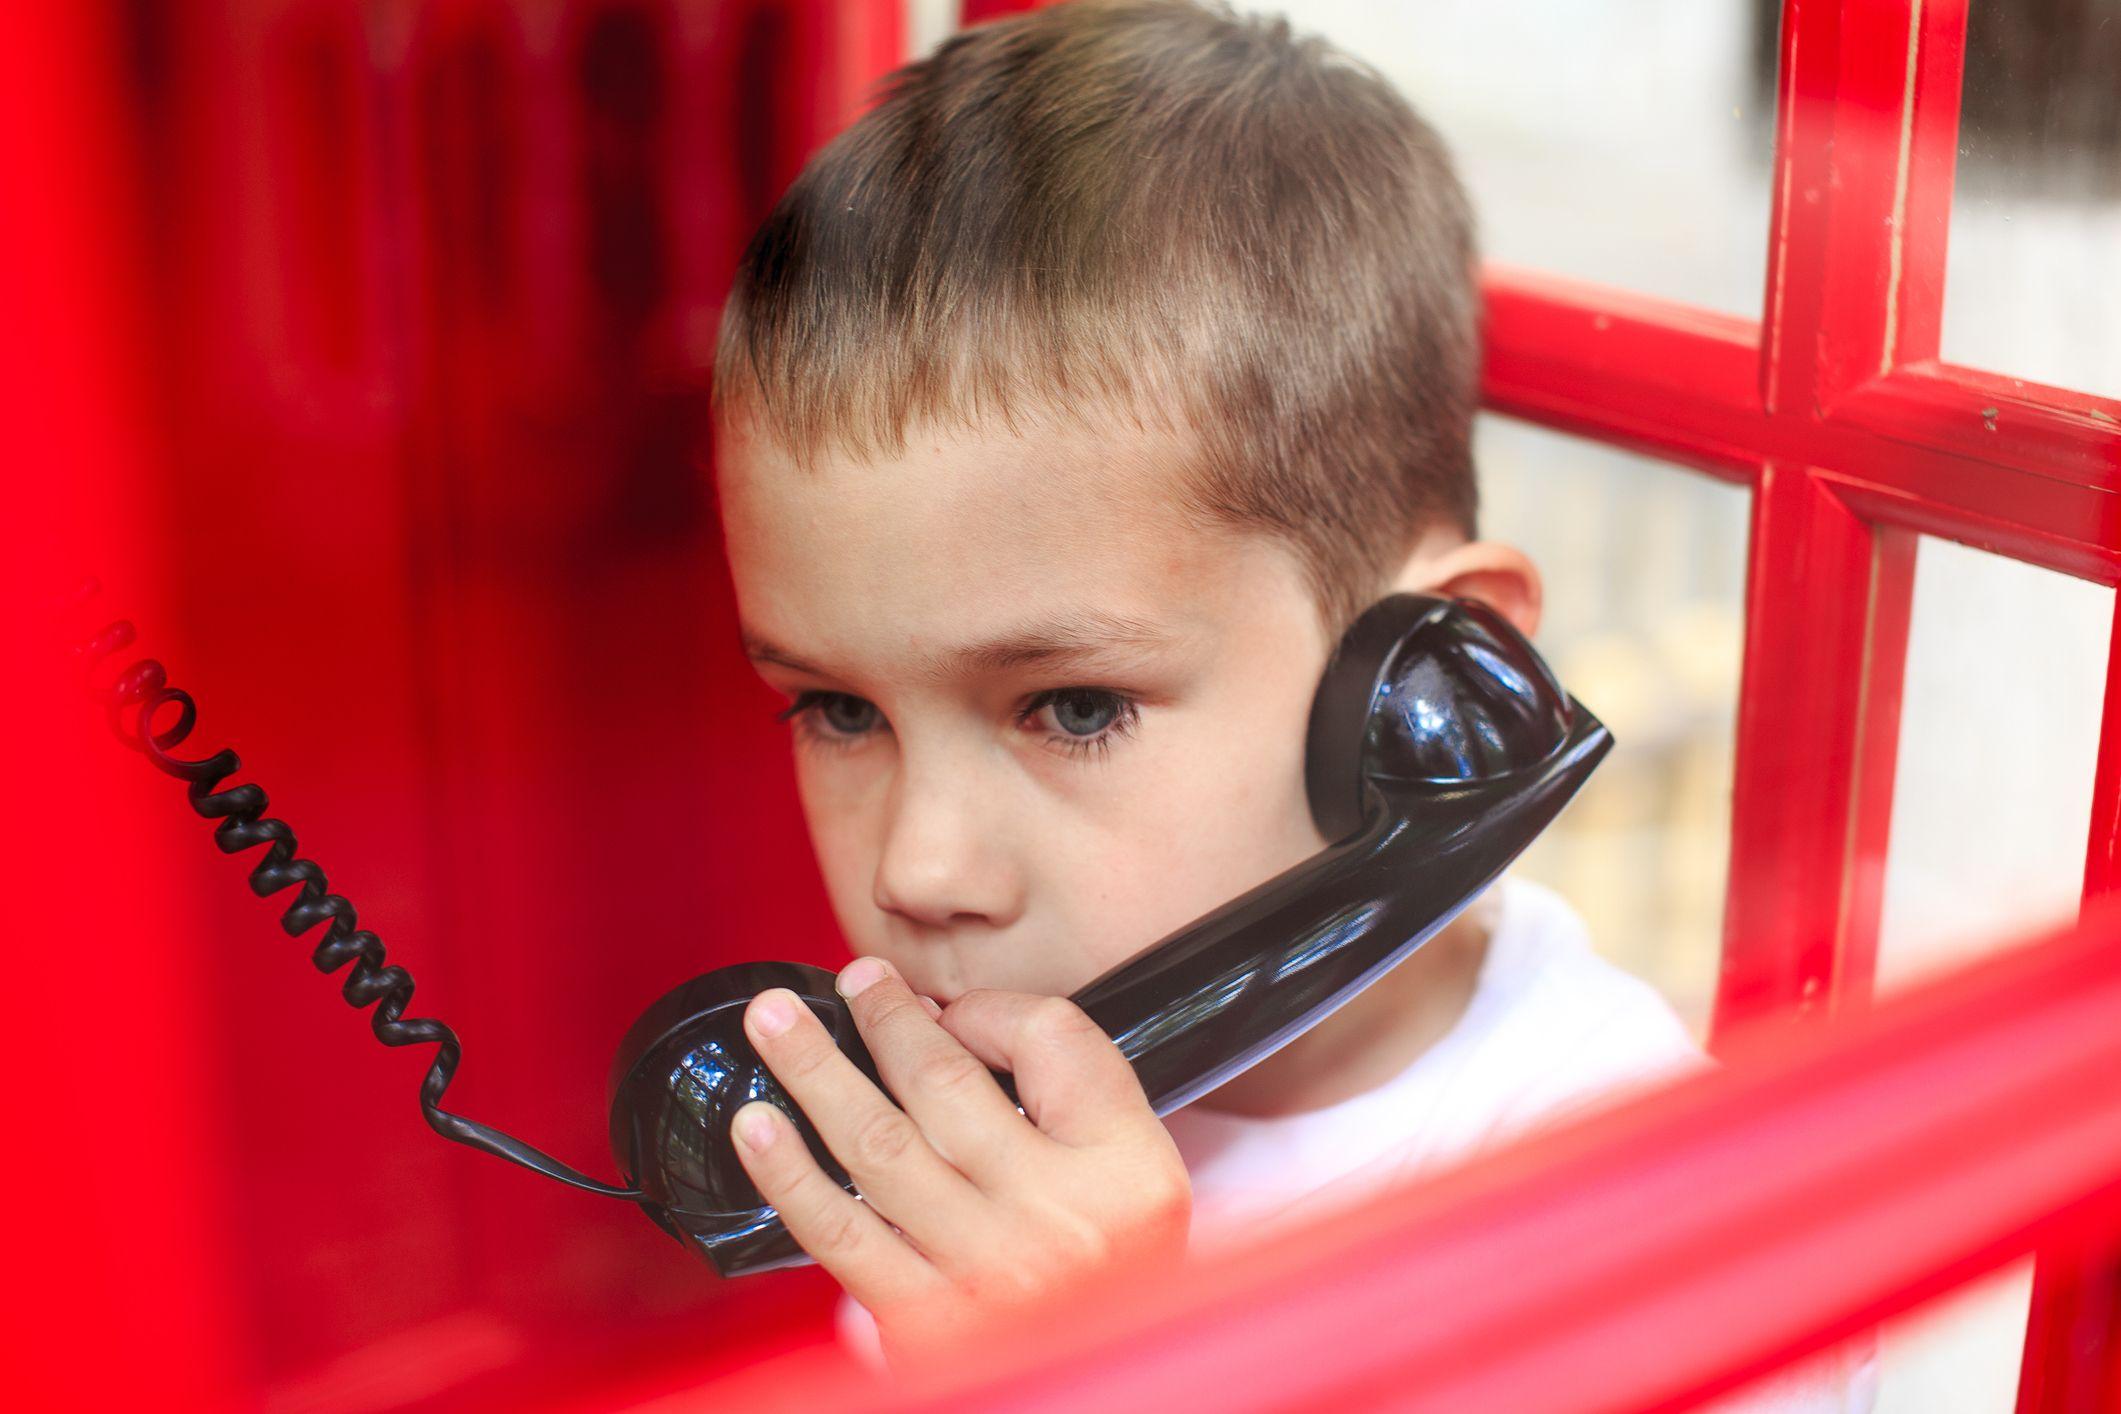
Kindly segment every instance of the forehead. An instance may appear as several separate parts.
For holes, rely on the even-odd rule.
[[[1183,493],[1189,447],[1175,435],[1117,419],[1110,427],[913,428],[902,452],[866,458],[826,451],[801,464],[777,443],[727,427],[717,442],[717,462],[729,558],[747,633],[804,654],[877,665],[904,655],[932,654],[1039,619],[1071,614],[1116,616],[1181,632],[1256,605],[1262,596],[1303,593],[1293,558],[1275,541],[1189,515]]]

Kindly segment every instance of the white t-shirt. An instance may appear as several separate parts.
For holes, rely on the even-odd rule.
[[[1659,992],[1594,953],[1581,922],[1558,894],[1514,876],[1498,884],[1486,952],[1471,1000],[1455,1025],[1394,1078],[1329,1107],[1262,1119],[1189,1106],[1165,1118],[1192,1177],[1195,1250],[1238,1244],[1281,1222],[1300,1220],[1419,1173],[1445,1167],[1545,1122],[1577,1114],[1709,1063]],[[1875,1343],[1866,1336],[1834,1348],[1708,1407],[1736,1414],[1868,1414],[1875,1397]],[[839,1322],[843,1338],[871,1359],[880,1359],[873,1322],[859,1305],[843,1297]]]

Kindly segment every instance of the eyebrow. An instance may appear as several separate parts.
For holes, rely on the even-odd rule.
[[[979,675],[1033,666],[1054,666],[1094,659],[1114,651],[1154,649],[1173,642],[1173,634],[1147,619],[1095,610],[1080,610],[1036,621],[993,639],[926,653],[917,670],[932,679]],[[753,661],[774,664],[820,677],[833,676],[816,665],[747,629],[742,636],[746,652]]]

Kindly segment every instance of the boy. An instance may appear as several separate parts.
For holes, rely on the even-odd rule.
[[[1383,80],[1286,28],[1180,0],[1085,1],[970,30],[895,76],[879,106],[815,158],[754,238],[727,306],[716,370],[717,458],[730,566],[751,659],[791,703],[800,793],[833,906],[856,956],[839,983],[902,1113],[852,1067],[788,993],[762,994],[747,1013],[749,1036],[861,1189],[860,1202],[828,1181],[779,1112],[757,1103],[735,1117],[738,1153],[795,1236],[871,1315],[893,1360],[913,1359],[985,1317],[1130,1260],[1171,1261],[1245,1219],[1298,1211],[1463,1153],[1612,1086],[1699,1061],[1682,1027],[1653,991],[1595,958],[1564,903],[1529,884],[1506,884],[1324,1025],[1162,1124],[1115,1048],[1063,997],[1167,932],[1323,847],[1304,802],[1302,756],[1310,697],[1342,627],[1395,588],[1481,598],[1530,634],[1541,614],[1539,574],[1518,550],[1475,538],[1470,434],[1479,356],[1472,220],[1440,142]],[[1014,1072],[1024,1114],[990,1080],[988,1067]]]

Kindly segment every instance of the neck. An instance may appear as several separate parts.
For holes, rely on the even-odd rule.
[[[1279,1051],[1196,1102],[1208,1110],[1258,1117],[1280,1116],[1316,1109],[1365,1093],[1397,1075],[1451,1030],[1472,998],[1485,957],[1497,904],[1493,888],[1449,925],[1339,1011]]]

